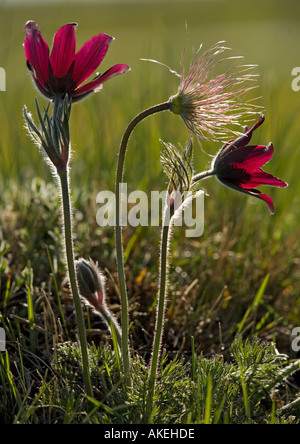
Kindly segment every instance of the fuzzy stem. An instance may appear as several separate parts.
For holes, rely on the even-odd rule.
[[[278,412],[281,415],[290,415],[294,413],[295,414],[299,413],[300,405],[300,398],[297,398],[296,400],[279,409]]]
[[[130,137],[133,131],[138,124],[149,116],[166,110],[170,110],[171,104],[169,101],[150,108],[144,111],[134,118],[125,131],[121,142],[118,160],[115,188],[116,202],[116,225],[115,232],[116,250],[121,302],[122,322],[122,356],[126,387],[130,387],[131,383],[130,370],[129,335],[128,328],[128,301],[124,265],[124,257],[122,241],[121,212],[121,199],[120,184],[122,183],[124,172],[124,166],[127,148]]]
[[[300,369],[300,360],[297,360],[288,366],[276,377],[272,379],[270,383],[257,393],[256,397],[254,398],[255,404],[260,401],[260,400],[266,393],[270,393],[273,388],[277,385],[281,383],[282,381],[295,372]],[[278,411],[280,411],[285,409],[285,407],[283,407],[283,408]]]
[[[86,334],[82,309],[80,297],[78,289],[74,257],[73,239],[72,230],[72,222],[71,220],[72,216],[70,196],[68,170],[67,168],[59,173],[62,194],[63,212],[65,243],[66,253],[68,268],[69,279],[74,302],[77,320],[78,331],[82,357],[83,374],[86,392],[87,396],[93,397],[93,392],[90,374]]]
[[[192,178],[192,184],[193,184],[209,177],[216,175],[216,174],[215,170],[208,170],[210,171],[205,171],[201,173],[198,174]]]
[[[154,342],[150,368],[149,385],[149,391],[147,403],[147,421],[150,418],[153,408],[154,393],[155,389],[155,384],[160,357],[161,348],[164,326],[167,294],[168,274],[169,263],[168,259],[171,225],[173,220],[171,220],[169,225],[165,225],[162,230],[162,237],[160,253],[160,274],[159,293],[157,310]]]
[[[120,328],[118,323],[113,315],[106,306],[98,305],[100,306],[96,309],[106,322],[109,329],[111,328],[111,324],[113,325],[116,335],[117,340],[120,350],[122,349],[122,336]]]
[[[160,271],[159,292],[159,296],[157,309],[156,324],[152,356],[150,367],[149,384],[149,390],[146,409],[147,421],[151,418],[153,407],[155,389],[155,385],[160,357],[165,318],[167,295],[168,276],[169,266],[169,247],[171,239],[171,234],[174,212],[174,208],[170,207],[167,199],[165,206],[163,222],[161,247],[160,250]],[[214,170],[209,170],[197,175],[192,180],[193,183],[200,181],[216,174]],[[170,217],[170,222],[168,223],[168,217]]]

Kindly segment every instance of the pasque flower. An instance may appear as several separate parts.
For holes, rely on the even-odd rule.
[[[275,187],[286,187],[287,183],[262,170],[262,166],[268,162],[272,157],[274,153],[274,148],[271,142],[268,146],[256,145],[249,145],[254,131],[261,126],[265,119],[262,115],[258,122],[250,129],[246,128],[243,134],[235,140],[225,144],[215,158],[212,164],[212,175],[214,174],[221,183],[231,188],[236,190],[258,198],[264,201],[268,206],[271,212],[274,213],[274,203],[270,196],[262,193],[255,188],[261,185],[267,185]]]
[[[231,128],[232,125],[241,127],[240,121],[257,114],[257,107],[249,101],[245,102],[244,97],[246,93],[255,87],[254,83],[258,76],[252,73],[254,65],[242,65],[239,61],[242,57],[220,57],[228,48],[224,46],[224,42],[218,42],[205,52],[201,53],[201,48],[195,55],[191,63],[189,70],[186,76],[182,65],[182,75],[177,74],[181,79],[177,94],[171,97],[171,111],[181,116],[189,131],[195,134],[198,140],[228,141],[228,135],[232,134],[235,130]],[[225,62],[229,64],[223,73],[217,73],[217,66]]]
[[[73,103],[80,100],[95,91],[99,90],[104,82],[115,76],[126,72],[130,68],[126,65],[122,64],[115,65],[103,74],[99,74],[91,81],[83,85],[81,84],[92,75],[103,60],[113,38],[105,34],[100,34],[93,37],[86,42],[76,54],[75,50],[76,44],[75,31],[76,23],[66,24],[57,31],[55,35],[52,50],[50,54],[48,45],[42,36],[37,24],[33,21],[28,21],[25,26],[25,32],[26,36],[24,44],[25,54],[27,61],[27,65],[31,73],[35,83],[40,92],[49,99],[53,99],[57,96],[64,98],[67,93]]]

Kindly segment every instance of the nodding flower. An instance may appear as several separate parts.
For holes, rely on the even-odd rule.
[[[258,122],[250,129],[246,128],[243,135],[232,141],[224,145],[215,158],[212,164],[212,172],[221,183],[233,189],[260,199],[264,201],[268,206],[272,214],[274,213],[274,203],[270,196],[256,189],[259,185],[266,185],[283,188],[287,187],[287,183],[262,170],[262,166],[270,161],[274,153],[274,148],[271,142],[268,146],[258,145],[249,145],[254,131],[261,126],[265,119],[262,115]]]
[[[48,45],[42,36],[37,24],[33,21],[28,21],[25,26],[25,31],[26,37],[24,43],[25,54],[27,61],[27,66],[39,91],[49,99],[54,99],[57,95],[63,99],[67,94],[72,103],[79,101],[96,90],[101,89],[104,82],[117,75],[122,74],[129,70],[129,66],[122,64],[114,65],[103,74],[99,74],[91,81],[82,85],[95,71],[104,59],[110,44],[113,38],[105,34],[100,34],[95,36],[90,39],[76,52],[75,23],[66,24],[57,31],[55,35],[52,50],[50,55]]]

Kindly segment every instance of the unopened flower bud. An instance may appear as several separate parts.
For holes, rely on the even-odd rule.
[[[105,279],[94,262],[92,260],[88,261],[81,259],[76,262],[77,276],[79,288],[81,296],[87,300],[89,304],[97,310],[105,305]]]
[[[105,302],[105,279],[104,277],[96,265],[92,260],[87,261],[83,259],[81,259],[76,262],[77,275],[79,290],[81,295],[103,318],[110,330],[113,328],[115,332],[120,351],[122,347],[122,341],[121,330],[114,316],[110,311]]]

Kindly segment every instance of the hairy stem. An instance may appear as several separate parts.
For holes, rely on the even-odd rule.
[[[216,172],[213,170],[209,170],[198,174],[192,178],[192,184],[196,184],[195,183],[205,179],[212,176],[216,175]]]
[[[100,305],[97,309],[97,310],[101,315],[107,324],[108,328],[111,329],[111,323],[113,326],[115,331],[118,344],[120,351],[122,348],[122,336],[120,328],[114,316],[109,310],[105,305],[105,307]]]
[[[78,331],[82,357],[83,373],[86,393],[89,397],[93,397],[93,393],[89,366],[86,334],[82,309],[80,297],[77,282],[74,254],[72,228],[72,216],[70,196],[68,170],[67,168],[59,173],[62,194],[63,212],[65,243],[66,253],[68,268],[69,279],[74,302],[77,320]]]
[[[128,330],[128,301],[124,265],[124,257],[122,241],[121,212],[121,195],[120,184],[122,183],[124,172],[124,167],[127,148],[130,137],[133,131],[138,124],[151,115],[167,110],[171,110],[171,104],[170,101],[157,105],[144,111],[134,118],[127,128],[123,136],[120,147],[117,170],[115,187],[116,203],[116,223],[115,236],[116,248],[117,262],[119,281],[121,300],[122,324],[122,354],[125,379],[125,383],[128,388],[131,384],[130,369],[129,335]]]
[[[161,246],[160,249],[160,272],[159,291],[156,321],[156,325],[153,346],[152,357],[150,366],[149,383],[149,389],[146,410],[147,422],[150,420],[153,409],[155,386],[160,358],[165,319],[167,297],[168,289],[169,253],[169,247],[171,239],[171,232],[174,214],[174,209],[167,198],[164,211]],[[197,175],[192,180],[193,183],[203,180],[215,174],[214,170],[209,170]]]
[[[149,390],[147,404],[147,421],[150,418],[153,407],[155,385],[160,357],[165,317],[167,293],[169,260],[168,261],[170,234],[172,221],[171,219],[170,224],[163,226],[160,254],[160,274],[159,291],[157,311],[155,332],[149,378]]]

